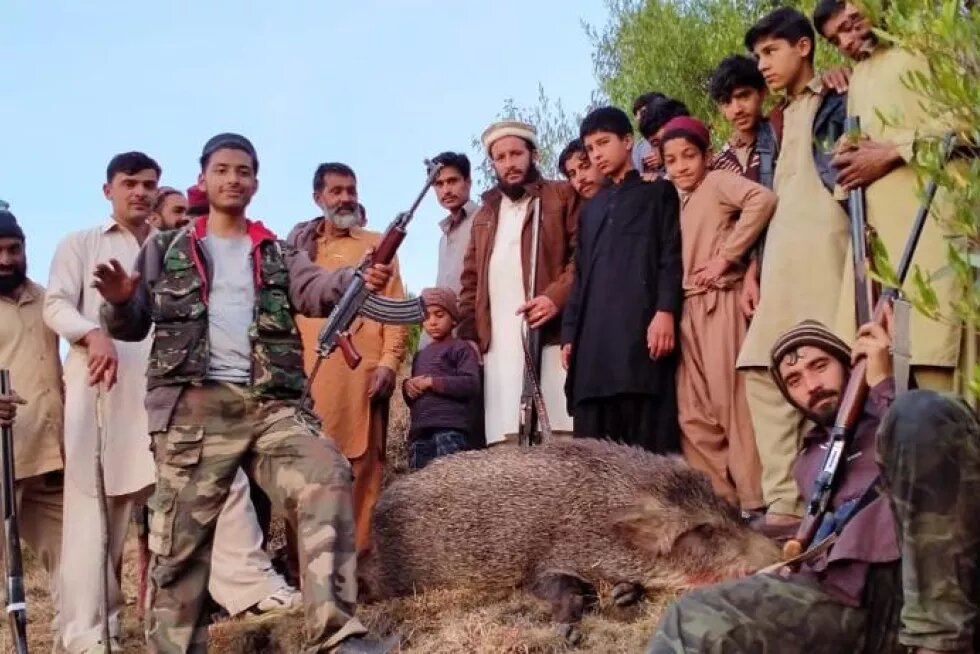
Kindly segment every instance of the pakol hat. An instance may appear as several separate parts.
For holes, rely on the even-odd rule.
[[[493,143],[502,138],[508,136],[515,136],[526,140],[532,144],[535,149],[537,149],[537,133],[535,127],[521,121],[509,120],[494,123],[485,129],[481,137],[484,147],[488,153]]]
[[[661,130],[664,135],[673,130],[684,130],[689,132],[700,138],[706,146],[710,146],[711,142],[709,129],[702,121],[694,117],[688,116],[678,116],[668,121]]]

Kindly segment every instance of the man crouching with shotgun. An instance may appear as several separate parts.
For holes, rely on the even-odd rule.
[[[859,329],[853,350],[817,321],[803,321],[778,338],[771,352],[771,372],[785,397],[817,424],[805,439],[794,469],[798,485],[805,498],[824,464],[831,427],[843,402],[853,364],[857,375],[862,368],[869,392],[842,456],[843,475],[839,476],[811,547],[780,570],[697,590],[682,597],[667,610],[649,648],[649,654],[777,651],[781,653],[900,652],[902,645],[915,654],[977,652],[976,624],[980,539],[980,431],[977,418],[960,399],[928,391],[911,391],[895,397],[890,327],[891,311],[887,307],[883,324],[867,323]]]

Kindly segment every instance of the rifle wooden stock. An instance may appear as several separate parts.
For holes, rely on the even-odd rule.
[[[384,234],[371,259],[371,265],[378,264],[390,264],[406,235],[406,231],[396,224],[391,224]]]
[[[362,361],[362,357],[353,344],[349,331],[338,334],[336,341],[337,346],[345,360],[349,368],[356,369]]]
[[[2,502],[5,564],[6,570],[6,610],[15,653],[20,654],[28,654],[27,638],[26,598],[23,580],[23,567],[16,507],[15,491],[16,477],[14,460],[12,427],[3,425],[0,457],[2,461]],[[0,374],[0,395],[10,395],[11,389],[9,370],[1,369]]]

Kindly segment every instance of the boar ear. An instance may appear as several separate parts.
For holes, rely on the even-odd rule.
[[[633,507],[613,516],[613,531],[637,548],[657,556],[666,556],[673,548],[675,543],[690,527],[690,520],[681,514],[676,508],[668,506],[651,497],[640,499]]]

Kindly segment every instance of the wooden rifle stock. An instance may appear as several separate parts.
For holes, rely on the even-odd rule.
[[[833,492],[841,475],[841,465],[846,459],[846,447],[863,410],[868,393],[866,378],[866,361],[860,358],[852,368],[835,420],[825,458],[806,506],[806,512],[795,537],[784,544],[783,553],[785,559],[794,558],[809,549],[830,504]],[[937,183],[934,179],[926,186],[924,198],[918,209],[896,270],[896,287],[887,290],[875,305],[871,320],[880,325],[884,323],[885,307],[898,297],[911,268],[914,255],[937,190]],[[953,152],[954,133],[950,132],[944,137],[939,155],[946,162]]]

